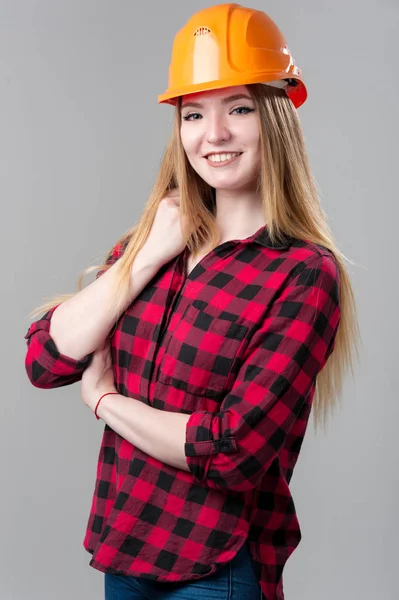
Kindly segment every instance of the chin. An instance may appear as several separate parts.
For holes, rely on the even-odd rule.
[[[237,174],[227,172],[223,173],[217,169],[213,170],[216,172],[209,172],[209,169],[196,169],[197,172],[204,181],[208,184],[213,187],[228,187],[232,186],[234,187],[238,184],[242,183],[246,178],[241,177]]]
[[[251,181],[248,180],[248,178],[237,178],[233,180],[231,177],[208,177],[201,175],[201,176],[208,185],[218,190],[234,191],[235,190],[239,191],[244,189],[251,185]]]

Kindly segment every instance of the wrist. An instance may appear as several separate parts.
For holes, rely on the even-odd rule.
[[[100,413],[103,402],[111,395],[117,395],[120,393],[114,388],[109,388],[106,390],[102,390],[95,395],[94,400],[92,404],[92,409],[95,416],[98,421],[101,417]]]
[[[148,271],[152,271],[155,273],[165,264],[162,258],[156,256],[152,253],[146,250],[145,246],[143,246],[137,255],[132,268]]]

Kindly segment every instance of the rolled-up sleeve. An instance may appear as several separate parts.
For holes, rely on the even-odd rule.
[[[89,364],[92,356],[92,353],[78,361],[64,354],[60,353],[56,345],[49,332],[52,314],[59,305],[57,305],[44,314],[40,319],[31,324],[25,336],[28,347],[25,359],[25,368],[29,379],[34,386],[45,389],[69,385],[81,379],[82,373]]]
[[[213,489],[222,490],[249,491],[257,486],[282,447],[305,402],[312,402],[315,380],[333,350],[340,317],[339,294],[339,271],[335,259],[328,255],[318,255],[293,276],[280,295],[272,304],[259,328],[252,336],[232,390],[224,398],[217,414],[204,411],[196,411],[190,415],[186,428],[185,456],[188,467],[198,481]]]
[[[51,317],[59,305],[52,308],[30,325],[25,336],[27,347],[25,359],[25,369],[31,383],[36,387],[46,389],[70,385],[80,380],[84,371],[91,362],[93,352],[87,355],[81,359],[77,360],[60,352],[50,334]],[[110,266],[118,260],[123,252],[123,247],[119,244],[114,247],[104,263]],[[100,277],[107,269],[97,272],[96,279]]]

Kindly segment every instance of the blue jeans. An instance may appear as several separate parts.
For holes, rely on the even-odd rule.
[[[172,582],[155,582],[151,580],[129,576],[110,574],[105,574],[104,582],[105,586],[105,600],[262,600],[263,596],[253,566],[247,543],[245,543],[234,559],[212,575],[194,581]]]

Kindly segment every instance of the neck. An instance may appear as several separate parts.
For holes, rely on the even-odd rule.
[[[224,190],[216,190],[216,222],[220,232],[222,243],[231,239],[244,239],[250,236],[267,223],[261,198],[256,191],[245,191],[241,192]]]

